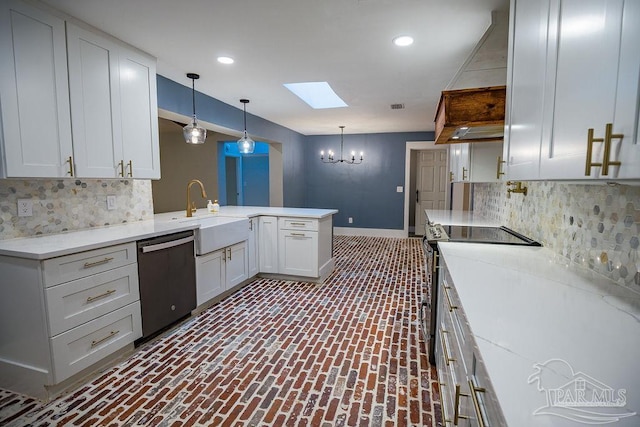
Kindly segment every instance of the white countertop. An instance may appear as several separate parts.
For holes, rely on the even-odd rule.
[[[199,219],[208,218],[215,216],[222,218],[229,217],[229,220],[253,217],[260,215],[283,216],[320,219],[335,214],[338,210],[326,209],[286,208],[278,207],[252,207],[226,206],[220,208],[220,213],[214,215],[203,209],[198,209],[192,218],[187,218],[184,211],[157,214],[150,220],[107,226],[68,232],[5,240],[0,240],[0,255],[41,260],[66,255],[72,253],[149,238],[186,230],[194,230],[200,227]]]
[[[569,265],[547,248],[443,242],[438,245],[450,273],[506,419],[510,426],[555,426],[586,425],[566,417],[582,416],[592,424],[596,415],[565,407],[552,408],[558,415],[544,415],[547,393],[566,385],[573,389],[579,376],[597,387],[610,387],[614,394],[625,389],[626,404],[624,408],[591,407],[590,411],[622,414],[637,412],[634,416],[620,418],[613,426],[640,426],[640,294],[579,267]],[[536,370],[541,370],[540,381],[535,382]]]
[[[426,209],[425,211],[428,221],[446,226],[449,225],[462,225],[485,226],[498,226],[503,225],[494,220],[488,219],[478,214],[474,213],[474,211],[438,210]]]

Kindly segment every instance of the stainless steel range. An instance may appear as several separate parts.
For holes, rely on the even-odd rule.
[[[425,272],[427,280],[427,287],[421,303],[419,312],[424,336],[428,343],[428,353],[430,363],[435,364],[435,346],[437,295],[439,250],[437,246],[438,242],[447,241],[471,243],[499,244],[533,246],[541,246],[539,243],[506,227],[455,225],[443,225],[430,222],[425,225],[425,235],[423,239],[423,245],[426,256],[426,265]]]

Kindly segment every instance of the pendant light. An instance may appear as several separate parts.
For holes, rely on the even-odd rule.
[[[204,144],[206,137],[206,129],[200,126],[199,125],[196,118],[195,107],[195,80],[199,79],[200,75],[193,73],[187,73],[188,78],[192,79],[192,89],[193,115],[192,122],[183,128],[183,133],[186,143],[191,144]]]
[[[242,138],[237,141],[238,148],[240,153],[246,154],[250,154],[254,152],[255,145],[255,141],[250,138],[247,133],[246,116],[246,104],[250,102],[248,99],[240,99],[240,102],[243,103],[244,111],[244,133]]]
[[[343,153],[343,146],[344,144],[343,137],[345,125],[344,127],[343,125],[338,127],[341,129],[340,148],[340,159],[335,159],[334,157],[335,153],[331,150],[327,151],[329,152],[326,160],[324,154],[324,151],[321,151],[321,161],[324,163],[328,163],[333,164],[337,163],[358,164],[362,163],[363,159],[363,152],[361,151],[359,155],[359,159],[356,160],[356,152],[352,150],[350,158],[344,158]]]

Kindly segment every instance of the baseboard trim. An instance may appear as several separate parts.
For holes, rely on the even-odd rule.
[[[383,229],[363,228],[341,227],[333,227],[334,235],[353,236],[380,237],[403,238],[407,238],[407,233],[403,230]]]

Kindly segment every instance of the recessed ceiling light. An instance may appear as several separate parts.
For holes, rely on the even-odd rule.
[[[229,57],[223,56],[221,56],[217,58],[217,61],[223,64],[232,64],[234,63],[234,59]]]
[[[402,36],[394,37],[393,42],[396,46],[402,46],[400,47],[408,46],[412,44],[413,44],[414,40],[413,38],[409,36],[404,35]]]
[[[314,109],[321,109],[347,107],[347,105],[333,90],[327,82],[306,82],[302,83],[288,83],[283,85],[300,98]]]

